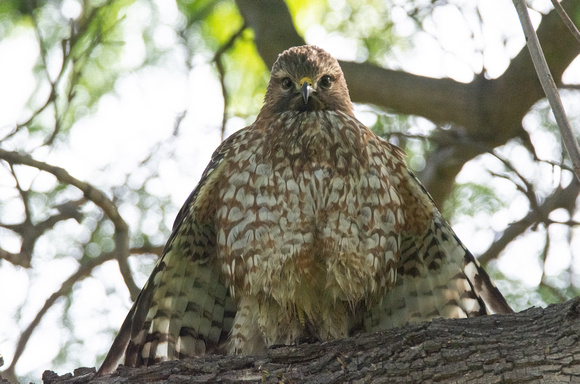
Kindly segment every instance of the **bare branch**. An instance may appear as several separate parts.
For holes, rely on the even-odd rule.
[[[100,207],[113,223],[115,227],[115,254],[123,277],[133,300],[135,300],[140,291],[133,280],[128,263],[127,259],[129,255],[129,230],[127,225],[119,213],[115,204],[102,192],[88,183],[79,180],[71,176],[65,169],[35,160],[28,155],[21,154],[0,149],[0,158],[11,164],[19,164],[33,167],[52,174],[61,182],[67,184],[72,185],[79,189],[84,193],[85,197]]]
[[[33,113],[28,119],[21,123],[16,124],[16,127],[10,132],[0,140],[1,141],[7,140],[12,137],[16,134],[23,128],[27,126],[47,108],[54,102],[56,98],[56,94],[53,87],[51,91],[44,104]]]
[[[224,45],[217,50],[212,60],[216,63],[216,67],[218,71],[221,88],[224,101],[224,105],[222,118],[221,133],[221,141],[225,140],[225,135],[226,125],[228,117],[227,111],[228,101],[228,91],[225,82],[225,71],[222,60],[223,54],[229,50],[246,29],[246,23],[243,23],[241,27],[230,38]]]
[[[570,31],[576,40],[580,43],[580,33],[579,31],[562,6],[558,0],[552,0],[552,4],[564,23]]]
[[[14,168],[11,163],[9,165],[10,171],[15,181],[15,185],[18,192],[21,198],[24,207],[25,219],[24,223],[30,223],[31,221],[31,214],[29,205],[28,192],[28,191],[23,190],[23,189],[20,184],[20,182],[15,172]]]
[[[132,255],[147,254],[152,254],[158,256],[156,257],[160,257],[165,247],[163,246],[144,246],[140,247],[130,248],[130,254]]]
[[[580,90],[580,84],[562,84],[560,87],[563,89],[576,90]]]
[[[546,261],[548,257],[551,241],[551,239],[549,231],[549,227],[546,227],[545,235],[545,239],[544,246],[540,254],[540,260],[542,263],[542,275],[540,279],[540,281],[545,281]]]
[[[59,213],[50,216],[45,220],[35,224],[27,217],[24,222],[17,224],[4,224],[0,223],[0,227],[3,227],[17,233],[22,239],[20,254],[5,253],[3,257],[0,251],[0,258],[4,258],[14,264],[29,268],[31,263],[33,250],[37,240],[48,230],[52,229],[56,223],[73,218],[79,223],[82,219],[82,214],[78,211],[78,207],[86,202],[86,198],[75,201],[70,201],[57,207]]]
[[[504,175],[500,175],[494,172],[491,172],[493,176],[504,178],[513,182],[517,189],[521,191],[527,198],[530,203],[531,210],[539,210],[537,197],[535,190],[534,185],[525,178],[516,168],[511,162],[496,153],[492,151],[489,153],[499,160],[510,170],[519,178],[524,185],[523,186],[510,179],[509,177]]]
[[[576,177],[580,179],[580,148],[568,120],[555,83],[547,63],[537,36],[529,17],[526,4],[524,0],[513,0],[526,37],[528,47],[541,84],[548,99],[554,115],[559,127],[561,135],[573,165]]]
[[[15,367],[23,352],[33,332],[49,309],[54,305],[58,298],[68,295],[72,290],[74,284],[90,275],[93,269],[107,261],[115,258],[115,253],[107,253],[95,258],[87,260],[80,265],[76,272],[63,282],[59,290],[53,293],[46,301],[44,305],[26,329],[21,334],[16,346],[13,358],[9,366],[6,370],[6,374],[13,376]]]
[[[17,343],[13,359],[10,365],[3,373],[8,377],[14,377],[14,369],[24,350],[32,334],[41,321],[44,316],[60,297],[66,296],[71,292],[74,285],[78,282],[91,275],[93,270],[106,262],[117,258],[115,251],[108,253],[104,253],[96,257],[87,260],[83,260],[82,264],[78,267],[77,271],[61,284],[61,287],[48,298],[43,306],[29,325],[21,334]],[[164,247],[157,247],[149,246],[147,247],[139,247],[130,249],[130,254],[155,254],[159,257]]]
[[[1,248],[0,249],[0,260],[5,260],[16,266],[20,266],[26,268],[30,268],[30,259],[26,256],[19,253],[18,254],[12,253]]]
[[[182,112],[178,113],[175,119],[174,123],[173,136],[178,136],[180,131],[181,124],[183,120],[187,115],[187,110],[183,110]]]
[[[553,193],[545,199],[543,203],[539,205],[537,210],[532,210],[522,219],[509,225],[498,239],[496,239],[486,251],[478,257],[479,261],[484,264],[497,257],[505,248],[510,243],[517,237],[524,233],[528,228],[536,223],[545,221],[549,213],[559,208],[570,210],[575,206],[575,201],[580,191],[580,183],[574,178],[571,183],[564,188],[559,188]]]

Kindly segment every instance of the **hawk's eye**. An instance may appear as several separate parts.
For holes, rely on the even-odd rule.
[[[290,89],[292,87],[293,83],[291,79],[287,77],[283,79],[282,80],[282,88],[286,89]]]
[[[332,82],[332,78],[328,75],[324,75],[320,80],[319,83],[322,88],[326,88],[326,89],[330,87]]]

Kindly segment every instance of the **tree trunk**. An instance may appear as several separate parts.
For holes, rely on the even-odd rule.
[[[367,383],[378,382],[401,383],[464,383],[580,382],[580,296],[571,301],[546,308],[532,308],[516,314],[487,316],[469,319],[439,320],[371,334],[362,334],[349,338],[330,342],[272,348],[262,357],[204,356],[192,359],[166,362],[147,368],[136,369],[121,367],[111,375],[91,380],[95,369],[83,368],[75,371],[75,375],[68,374],[61,376],[47,370],[43,375],[44,384],[117,383],[184,383],[211,382],[280,383]]]

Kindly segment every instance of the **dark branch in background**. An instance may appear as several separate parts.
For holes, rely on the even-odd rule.
[[[21,253],[16,254],[5,250],[1,248],[0,249],[0,260],[5,260],[16,266],[20,266],[25,268],[29,268],[31,263],[27,263],[28,259],[25,257],[23,257]]]
[[[83,262],[75,273],[62,283],[60,289],[53,293],[46,301],[44,305],[26,329],[21,333],[14,352],[14,356],[9,366],[3,374],[9,377],[14,377],[14,373],[15,367],[23,352],[33,332],[49,309],[55,304],[57,299],[67,295],[72,292],[73,285],[91,274],[94,268],[106,262],[115,258],[115,253],[109,253]]]
[[[530,209],[534,211],[539,211],[538,201],[534,185],[525,178],[520,173],[512,163],[506,159],[500,156],[495,153],[491,152],[492,155],[503,163],[510,171],[516,175],[522,184],[517,182],[507,175],[503,175],[492,172],[491,173],[493,176],[505,179],[511,181],[515,185],[517,190],[518,190],[524,194],[528,200],[530,205]]]
[[[81,200],[69,201],[57,207],[59,212],[36,224],[32,223],[28,215],[23,223],[15,224],[4,224],[0,223],[0,227],[2,227],[17,233],[22,239],[20,254],[6,254],[5,256],[10,257],[6,260],[16,265],[29,268],[32,257],[33,250],[37,240],[47,231],[53,228],[58,222],[70,219],[74,219],[78,222],[82,221],[82,214],[77,209],[86,202],[86,198]],[[1,251],[0,258],[4,258]],[[25,201],[25,207],[29,204]],[[24,202],[25,196],[22,196]]]
[[[61,287],[48,298],[42,308],[37,314],[33,320],[29,325],[21,334],[17,343],[13,358],[9,367],[2,373],[7,377],[14,377],[14,369],[24,350],[33,332],[40,323],[42,319],[48,311],[56,302],[59,298],[69,295],[72,291],[73,286],[78,282],[91,275],[94,269],[108,261],[113,260],[117,257],[115,252],[111,252],[102,254],[94,258],[83,260],[75,273],[62,283]],[[163,247],[142,247],[129,249],[129,253],[133,255],[142,254],[154,254],[160,257]]]
[[[158,258],[161,257],[163,251],[165,247],[166,246],[140,246],[142,247],[132,248],[130,250],[130,254],[133,255],[156,255]]]
[[[528,228],[539,223],[547,221],[549,213],[557,209],[562,208],[571,211],[575,208],[575,202],[576,198],[580,192],[580,183],[574,178],[569,185],[564,188],[559,187],[539,205],[536,210],[532,210],[522,219],[509,225],[484,253],[480,255],[478,259],[484,264],[495,258],[517,237],[524,233]]]
[[[183,120],[187,115],[187,110],[184,110],[178,114],[177,115],[174,122],[174,127],[172,135],[174,136],[178,136],[180,132],[181,124]]]
[[[72,218],[79,222],[83,219],[77,208],[84,203],[84,200],[76,201],[70,201],[55,208],[59,210],[58,214],[52,215],[43,221],[35,224],[32,221],[29,200],[29,191],[22,188],[19,181],[12,164],[9,164],[10,171],[15,181],[15,186],[19,194],[24,207],[24,212],[25,216],[24,221],[18,224],[4,224],[0,223],[0,227],[5,228],[18,234],[22,238],[20,252],[16,254],[3,250],[0,251],[0,259],[4,259],[16,265],[26,268],[31,266],[32,255],[35,244],[38,238],[60,221],[66,220]]]
[[[31,212],[29,204],[29,198],[28,191],[26,191],[21,187],[19,179],[16,174],[13,165],[9,163],[10,170],[13,177],[15,181],[16,188],[18,191],[20,196],[23,203],[25,216],[24,223],[31,225]]]
[[[0,142],[8,139],[12,137],[16,134],[23,128],[31,124],[34,119],[39,115],[47,108],[56,100],[56,95],[54,89],[52,89],[44,104],[33,113],[28,119],[21,123],[18,123],[15,128],[4,137],[0,141]]]
[[[281,0],[236,0],[237,6],[247,26],[253,29],[256,47],[267,67],[271,67],[281,52],[290,47],[304,45],[305,41],[298,33],[295,28],[289,11],[285,3]]]
[[[111,220],[115,227],[115,257],[118,262],[126,284],[133,300],[135,300],[140,290],[136,285],[132,277],[128,264],[127,259],[129,255],[129,230],[127,225],[119,213],[115,205],[104,193],[85,182],[79,180],[71,176],[65,169],[35,160],[30,156],[0,149],[0,159],[1,159],[12,165],[17,164],[29,166],[52,174],[62,183],[74,186],[82,191],[85,197],[102,209],[105,214]]]
[[[560,87],[560,88],[570,90],[580,90],[580,84],[562,84]]]
[[[469,136],[492,148],[502,145],[511,139],[521,136],[523,118],[533,104],[544,96],[528,52],[525,47],[512,61],[504,74],[496,79],[487,79],[482,75],[476,77],[472,82],[465,84],[449,79],[435,79],[382,68],[368,63],[341,62],[353,101],[378,105],[402,114],[420,115],[437,123],[451,123],[464,129]],[[304,44],[304,40],[297,33],[286,5],[280,0],[236,0],[237,5],[249,28],[254,30],[257,49],[267,66],[271,66],[279,53],[291,46]],[[419,175],[439,207],[452,190],[455,178],[465,163],[481,153],[474,149],[439,147],[427,156],[425,170]],[[559,80],[568,66],[580,54],[580,49],[555,11],[544,16],[537,32],[547,60],[555,79]],[[568,14],[580,13],[580,1],[566,0],[561,3]]]
[[[229,98],[227,88],[225,82],[225,71],[222,60],[224,53],[228,51],[242,34],[246,30],[246,25],[247,24],[243,23],[236,33],[233,34],[230,38],[223,46],[218,49],[213,58],[213,60],[216,64],[216,67],[218,71],[222,94],[224,101],[224,105],[222,118],[221,133],[220,139],[222,142],[225,138],[226,125],[228,117],[227,110]]]
[[[545,272],[546,268],[546,261],[548,257],[551,241],[550,232],[549,234],[549,229],[546,225],[545,237],[545,241],[544,246],[540,254],[540,260],[542,263],[542,274],[540,280],[540,287],[543,288],[548,289],[552,294],[556,294],[556,296],[561,303],[566,300],[565,296],[558,292],[558,290],[546,283],[546,276]]]

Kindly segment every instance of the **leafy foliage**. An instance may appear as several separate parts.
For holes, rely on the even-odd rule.
[[[463,183],[455,185],[453,192],[446,201],[443,210],[447,220],[460,214],[473,217],[480,212],[484,212],[491,215],[506,206],[499,198],[493,189],[485,185],[474,183]]]

